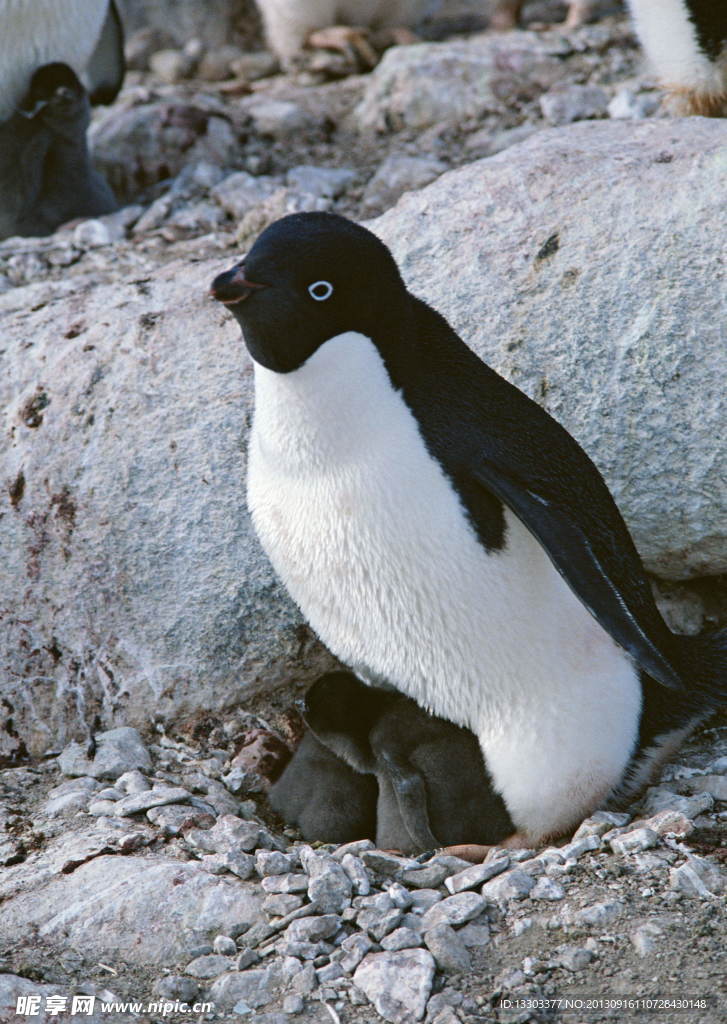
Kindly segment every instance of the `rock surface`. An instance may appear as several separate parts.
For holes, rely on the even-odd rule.
[[[589,123],[537,133],[514,149],[446,175],[427,188],[408,195],[372,225],[391,247],[412,290],[446,315],[456,330],[500,373],[543,404],[572,433],[597,464],[614,494],[648,568],[659,576],[678,578],[727,572],[727,549],[724,544],[726,451],[717,441],[724,421],[724,337],[723,236],[704,227],[718,219],[725,168],[725,130],[722,122],[693,118],[679,122]]]

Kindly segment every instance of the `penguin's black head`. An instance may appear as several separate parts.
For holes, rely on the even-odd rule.
[[[60,130],[67,124],[73,124],[87,117],[88,103],[86,90],[71,67],[64,63],[55,62],[39,67],[33,74],[29,88],[20,106],[21,113],[28,118],[38,118]]]
[[[341,216],[327,213],[298,213],[274,222],[260,235],[243,262],[213,280],[211,295],[228,306],[240,324],[248,350],[255,361],[273,371],[284,373],[297,369],[326,341],[346,331],[357,331],[377,342],[377,336],[388,335],[387,324],[394,322],[409,296],[388,248],[373,233]]]

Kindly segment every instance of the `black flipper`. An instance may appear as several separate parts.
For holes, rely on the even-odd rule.
[[[588,537],[569,512],[514,478],[502,467],[483,459],[475,474],[476,479],[510,508],[532,534],[538,539],[558,571],[593,616],[618,644],[624,648],[649,675],[667,687],[683,689],[683,682],[671,664],[648,636],[595,552]]]
[[[124,54],[124,36],[122,23],[116,3],[111,0],[98,42],[86,69],[90,101],[93,105],[113,103],[121,88],[126,68]]]

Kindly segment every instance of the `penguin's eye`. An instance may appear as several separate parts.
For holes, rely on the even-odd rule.
[[[325,301],[333,294],[334,288],[330,282],[323,280],[319,280],[309,285],[307,290],[310,296],[316,301]]]

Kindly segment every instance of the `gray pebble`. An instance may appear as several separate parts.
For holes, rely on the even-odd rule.
[[[377,849],[363,851],[360,856],[364,864],[368,869],[386,877],[398,877],[401,873],[410,869],[421,870],[421,866],[416,861],[385,852]]]
[[[183,802],[191,796],[190,792],[180,787],[160,786],[152,789],[131,794],[122,798],[116,802],[114,813],[119,817],[129,816],[142,811],[146,811],[153,807]]]
[[[371,884],[368,872],[362,860],[358,857],[349,853],[343,856],[340,861],[341,865],[351,881],[354,894],[364,896],[369,894],[371,890]]]
[[[73,815],[86,809],[89,804],[90,792],[84,791],[67,792],[50,799],[42,806],[41,814],[50,817],[64,817]],[[96,800],[90,801],[96,805],[109,802]]]
[[[472,922],[460,928],[457,933],[460,939],[466,947],[470,947],[483,946],[490,942],[491,935],[489,925]]]
[[[305,1005],[304,999],[299,994],[290,994],[283,999],[283,1013],[293,1015],[303,1012]]]
[[[434,926],[424,932],[424,941],[427,947],[434,957],[437,967],[441,970],[449,973],[465,971],[471,969],[471,958],[466,945],[450,925],[442,923]]]
[[[159,979],[153,984],[153,993],[165,999],[183,1002],[192,1002],[196,1000],[200,990],[200,986],[193,979],[179,975],[170,975]]]
[[[380,943],[382,949],[392,951],[410,948],[415,948],[421,946],[423,941],[423,933],[404,926],[395,929],[383,938]]]
[[[558,950],[556,955],[553,960],[556,965],[561,966],[572,972],[580,970],[594,960],[594,953],[585,947],[565,946]]]
[[[450,873],[446,865],[433,861],[428,864],[404,869],[398,872],[397,876],[404,885],[413,888],[435,888],[443,883]]]
[[[350,904],[352,895],[352,883],[342,866],[328,854],[313,851],[309,846],[303,846],[300,850],[300,861],[309,878],[307,889],[309,899],[317,904],[323,913],[338,913]]]
[[[306,917],[292,921],[285,931],[285,939],[290,942],[317,942],[331,937],[339,931],[342,923],[340,916],[333,914],[324,914],[326,915]]]
[[[213,948],[215,953],[225,957],[233,956],[237,954],[237,946],[235,941],[227,935],[217,935],[213,941]]]
[[[640,852],[653,847],[657,844],[658,838],[657,834],[649,828],[637,828],[637,829],[627,832],[610,840],[611,849],[618,854],[627,854]]]
[[[354,971],[366,954],[372,950],[373,945],[368,936],[360,933],[355,933],[343,940],[338,953],[334,954],[344,971],[350,973]]]
[[[444,884],[451,895],[466,890],[474,889],[493,878],[508,868],[510,863],[510,857],[506,855],[488,863],[476,864],[446,878]]]
[[[519,900],[527,897],[535,884],[533,878],[525,872],[519,869],[513,869],[484,884],[481,890],[482,894],[487,900],[498,903],[503,903],[512,900]]]
[[[132,795],[151,789],[151,784],[144,774],[137,769],[122,773],[116,781],[115,788],[125,795]]]
[[[357,922],[359,927],[367,932],[375,941],[379,941],[397,927],[401,921],[403,914],[401,910],[397,908],[383,911],[373,908],[361,910],[358,915]]]
[[[341,964],[336,962],[333,962],[317,969],[316,974],[320,985],[327,985],[332,983],[341,978],[345,977],[345,971]]]
[[[282,875],[268,876],[262,879],[261,886],[266,893],[273,894],[302,893],[307,891],[309,882],[308,876],[300,873],[290,873]]]
[[[233,965],[229,957],[216,954],[210,954],[197,957],[188,964],[186,968],[186,973],[200,979],[208,979],[215,978],[231,968]]]
[[[530,898],[543,900],[554,901],[562,900],[565,896],[565,892],[562,886],[558,882],[546,877],[541,877],[536,883],[530,892]]]
[[[303,897],[293,894],[271,894],[264,899],[262,905],[263,912],[269,917],[283,917],[295,910],[303,906],[304,902]]]
[[[426,888],[415,891],[411,893],[411,905],[414,912],[424,913],[433,906],[443,900],[443,895],[439,890]]]
[[[649,922],[641,926],[631,933],[630,938],[639,955],[643,957],[652,953],[656,950],[658,938],[663,935],[662,930],[654,923]]]
[[[449,924],[454,926],[463,924],[471,920],[484,911],[487,905],[487,900],[477,893],[467,891],[453,895],[442,900],[427,910],[423,917],[423,927],[425,931],[441,923]]]
[[[294,977],[290,983],[291,992],[304,996],[308,995],[314,991],[318,984],[317,979],[316,971],[312,964],[306,964],[300,972]]]
[[[371,1001],[378,1013],[393,1024],[403,1024],[409,1019],[419,1020],[423,1017],[434,979],[435,967],[434,959],[428,951],[419,948],[394,952],[371,953],[367,955],[355,971],[354,983]]]
[[[414,901],[411,893],[404,886],[397,882],[386,885],[386,893],[392,901],[393,906],[403,910],[407,910],[413,906]]]
[[[603,845],[601,839],[598,835],[590,834],[559,848],[560,855],[566,860],[577,860],[586,853],[598,849]]]
[[[281,852],[273,850],[258,850],[255,855],[255,869],[260,877],[288,874],[292,871],[293,865],[291,858]]]

